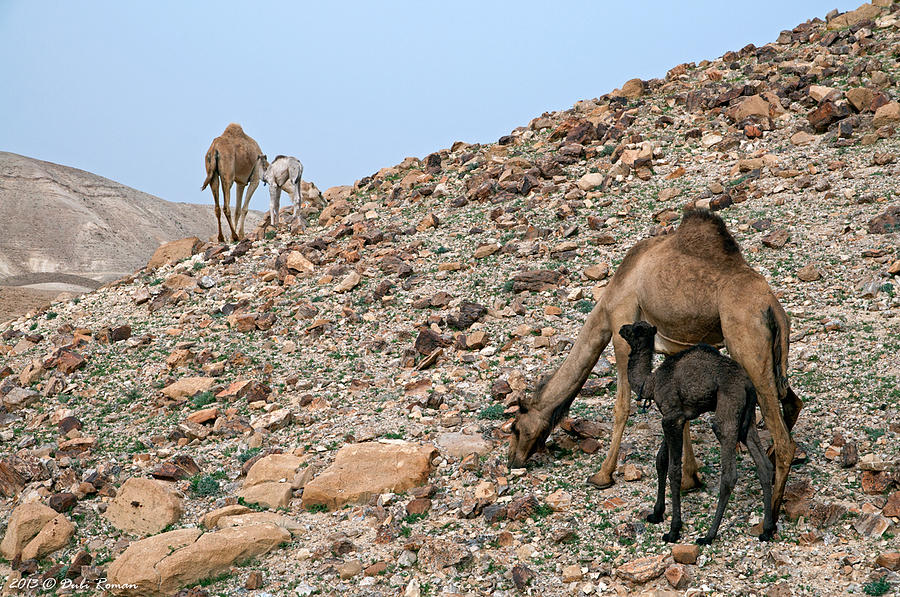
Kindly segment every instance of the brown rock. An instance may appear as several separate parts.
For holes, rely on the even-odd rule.
[[[533,571],[526,566],[522,565],[515,565],[512,569],[512,576],[514,584],[519,591],[524,591],[527,586],[532,582],[536,575]]]
[[[47,555],[65,547],[75,532],[75,527],[66,518],[63,514],[57,514],[54,518],[47,522],[36,536],[22,549],[21,560],[40,559]]]
[[[246,503],[259,505],[270,509],[289,508],[292,496],[292,490],[291,483],[287,482],[263,482],[240,490],[239,495]]]
[[[215,379],[211,377],[185,377],[167,386],[161,390],[164,395],[171,399],[176,400],[180,398],[191,397],[202,392],[209,391],[215,384]]]
[[[729,111],[729,115],[735,122],[739,122],[751,117],[764,118],[768,118],[770,113],[770,104],[760,95],[753,95],[743,100]]]
[[[132,543],[108,568],[108,583],[115,585],[137,584],[136,589],[115,589],[112,593],[123,595],[160,596],[173,594],[179,588],[228,571],[234,562],[241,562],[273,550],[282,543],[290,540],[290,532],[269,523],[242,527],[232,527],[201,535],[200,529],[181,529],[164,533]]]
[[[541,505],[533,494],[529,494],[515,499],[507,506],[507,517],[512,520],[521,520],[530,517]]]
[[[677,544],[672,546],[672,555],[675,562],[682,564],[695,564],[699,555],[699,546],[695,544]]]
[[[878,555],[875,561],[876,565],[895,571],[900,570],[900,552],[885,552]]]
[[[666,578],[672,588],[679,590],[686,588],[690,583],[690,577],[685,567],[679,564],[674,564],[666,568],[665,573]]]
[[[644,94],[645,88],[644,82],[637,77],[626,82],[621,89],[621,95],[632,100],[640,98]]]
[[[797,271],[797,278],[805,282],[812,282],[821,279],[822,275],[821,271],[813,264],[809,264]]]
[[[894,491],[888,498],[886,503],[882,510],[882,515],[888,517],[900,517],[900,491]]]
[[[848,90],[844,93],[850,103],[858,112],[871,111],[875,93],[874,91],[863,87],[859,87]]]
[[[500,249],[499,245],[493,243],[489,243],[478,246],[473,256],[477,259],[480,259],[491,255],[495,253]]]
[[[883,234],[900,231],[900,205],[896,205],[887,208],[886,210],[868,222],[868,230],[870,234]]]
[[[184,259],[187,259],[199,251],[203,244],[198,237],[188,237],[163,244],[156,250],[146,265],[149,271],[165,265],[176,263]]]
[[[668,556],[664,554],[644,557],[626,563],[620,566],[616,570],[616,576],[625,580],[638,584],[642,584],[659,577],[664,573],[667,567]]]
[[[169,525],[178,521],[184,510],[181,496],[170,486],[163,482],[145,478],[131,477],[118,490],[115,498],[109,505],[104,515],[113,526],[126,532],[137,535],[145,535],[157,533]]]
[[[52,495],[48,500],[48,503],[51,508],[57,512],[62,513],[68,511],[77,503],[77,499],[74,494],[67,492],[63,492]]]
[[[596,264],[591,266],[590,266],[584,270],[584,274],[588,279],[593,280],[602,280],[607,276],[609,272],[609,268],[607,264]]]
[[[429,537],[425,541],[418,553],[418,562],[422,569],[431,572],[438,572],[449,566],[457,567],[465,564],[472,560],[472,555],[467,548],[463,545],[435,537]]]
[[[361,275],[354,270],[351,270],[341,281],[339,284],[334,287],[334,292],[342,293],[351,290],[359,284],[361,280]]]
[[[530,270],[516,274],[512,279],[513,283],[513,291],[517,293],[528,290],[538,292],[546,290],[550,290],[558,287],[562,280],[562,275],[558,271],[548,270]]]
[[[315,268],[314,264],[301,253],[298,251],[290,251],[285,258],[285,266],[290,270],[297,273],[312,273]]]
[[[18,506],[13,510],[8,522],[6,532],[0,545],[0,553],[8,560],[12,560],[21,554],[23,549],[39,534],[46,524],[57,517],[58,513],[51,508],[39,503],[26,503]]]
[[[893,477],[888,473],[883,471],[875,471],[867,470],[862,472],[861,479],[861,487],[864,493],[871,495],[876,495],[881,494],[888,490],[894,485],[895,481]]]
[[[360,443],[344,446],[338,451],[334,463],[305,485],[303,493],[303,507],[307,509],[316,504],[322,504],[333,510],[346,504],[366,502],[371,496],[387,492],[399,492],[425,484],[432,469],[432,460],[438,453],[432,445],[418,445],[405,442],[401,444]]]
[[[193,459],[187,455],[176,455],[166,462],[162,463],[151,472],[151,476],[157,479],[167,481],[172,481],[186,479],[198,474],[201,472],[199,467]]]
[[[819,133],[825,132],[831,124],[847,116],[848,112],[845,106],[829,101],[825,101],[807,115],[807,118],[811,126]]]
[[[875,20],[881,13],[881,9],[873,4],[865,3],[855,10],[836,16],[828,21],[826,28],[829,30],[836,30],[851,27],[864,21]]]
[[[568,583],[580,581],[583,577],[583,573],[580,566],[576,565],[569,565],[562,568],[562,580],[564,583]]]
[[[640,480],[643,474],[640,468],[632,463],[629,463],[624,466],[623,474],[624,480],[629,482],[634,481]]]
[[[248,488],[266,482],[292,482],[297,471],[302,465],[304,460],[291,454],[269,454],[256,461],[249,470],[242,488]]]
[[[351,560],[346,562],[341,563],[336,566],[336,570],[339,576],[342,580],[347,580],[359,574],[363,569],[362,563],[357,560]]]
[[[891,521],[883,516],[876,514],[862,514],[853,525],[855,530],[863,537],[872,538],[877,538],[882,536],[891,526]]]
[[[900,103],[894,101],[886,104],[878,108],[875,112],[873,120],[873,127],[878,128],[884,126],[900,124]]]
[[[786,230],[780,229],[774,231],[767,235],[762,240],[762,244],[768,247],[773,248],[780,249],[786,244],[790,237],[790,233]]]
[[[212,529],[216,527],[219,520],[225,517],[236,516],[247,513],[251,511],[248,507],[238,504],[234,504],[213,510],[203,515],[200,520],[202,526],[207,529]]]
[[[407,514],[414,515],[424,515],[431,509],[432,502],[429,498],[416,498],[407,503],[406,508]]]
[[[257,590],[263,587],[263,576],[261,572],[256,570],[250,572],[244,584],[244,588],[248,590]]]
[[[439,226],[440,222],[437,216],[433,213],[429,213],[417,224],[416,229],[417,231],[422,232],[430,228],[436,228]]]
[[[859,460],[857,442],[845,442],[841,448],[841,466],[844,468],[851,468],[855,466]]]

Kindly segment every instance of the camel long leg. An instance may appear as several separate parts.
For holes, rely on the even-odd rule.
[[[235,227],[237,231],[237,236],[236,240],[240,240],[244,238],[243,227],[243,223],[241,218],[242,210],[242,200],[246,186],[247,185],[236,182],[235,212],[234,216],[235,222]]]
[[[294,182],[294,188],[292,193],[293,213],[295,219],[299,220],[301,227],[304,231],[307,227],[307,222],[302,212],[301,205],[302,200],[301,183],[301,179],[299,175]]]
[[[617,394],[613,414],[614,420],[610,446],[608,452],[600,470],[588,479],[589,483],[601,489],[609,487],[613,485],[612,475],[616,468],[618,459],[618,455],[625,427],[631,409],[631,390],[627,377],[627,363],[630,350],[626,341],[616,333],[612,336],[617,368]],[[617,331],[624,323],[620,325],[612,325],[613,329]]]
[[[243,202],[240,213],[239,235],[243,238],[244,234],[244,222],[249,209],[249,203],[251,198],[259,184],[259,179],[254,176],[250,181]]]
[[[218,242],[224,242],[224,236],[222,231],[221,216],[221,210],[219,198],[219,176],[213,176],[210,181],[210,188],[214,198],[214,212],[216,217],[218,230]]]
[[[682,481],[681,489],[685,491],[699,488],[703,486],[703,480],[699,473],[699,464],[695,456],[692,445],[692,440],[690,430],[690,422],[687,422],[684,427],[683,438],[683,455],[684,459]]]
[[[760,328],[756,334],[748,334],[745,330],[739,339],[730,339],[726,337],[726,343],[733,358],[743,366],[756,390],[758,403],[766,425],[772,436],[775,459],[775,469],[772,504],[774,521],[778,521],[784,490],[796,447],[783,417],[774,377],[768,329]]]
[[[223,208],[226,220],[229,226],[231,233],[231,238],[233,241],[238,240],[237,237],[230,207],[230,198],[232,181],[223,177],[221,183],[222,183],[223,201]]]

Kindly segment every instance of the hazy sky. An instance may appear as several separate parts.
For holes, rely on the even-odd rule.
[[[87,170],[172,201],[212,203],[210,192],[199,190],[205,176],[203,157],[211,141],[232,121],[240,123],[270,157],[280,153],[298,156],[305,165],[304,177],[322,188],[351,182],[411,155],[422,157],[457,141],[491,142],[546,110],[569,108],[576,100],[600,96],[632,77],[658,78],[678,63],[714,58],[752,42],[758,46],[776,39],[780,31],[835,8],[850,10],[862,1],[760,0],[730,12],[731,2],[607,2],[469,2],[169,2],[0,0],[0,53],[4,69],[0,78],[0,149]],[[267,210],[268,192],[260,185],[251,205]]]

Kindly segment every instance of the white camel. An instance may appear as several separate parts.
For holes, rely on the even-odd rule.
[[[278,155],[271,163],[267,162],[264,155],[262,162],[264,183],[269,186],[270,200],[269,221],[273,226],[277,226],[279,222],[279,215],[280,195],[282,190],[289,194],[293,203],[293,216],[298,219],[303,229],[308,225],[301,211],[301,179],[303,171],[303,165],[297,158],[283,155]]]

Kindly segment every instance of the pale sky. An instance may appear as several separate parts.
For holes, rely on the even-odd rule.
[[[213,203],[209,190],[199,191],[205,175],[203,157],[210,143],[231,121],[240,123],[270,157],[280,153],[298,156],[305,166],[304,178],[323,188],[352,182],[411,155],[421,157],[459,141],[490,143],[544,111],[566,109],[579,99],[598,97],[633,77],[660,78],[677,63],[712,59],[750,43],[761,45],[776,39],[780,31],[834,9],[855,9],[861,1],[765,0],[739,5],[721,1],[691,2],[489,2],[172,2],[0,0],[0,150],[80,168],[172,201]],[[261,185],[250,206],[267,210],[269,195]]]

